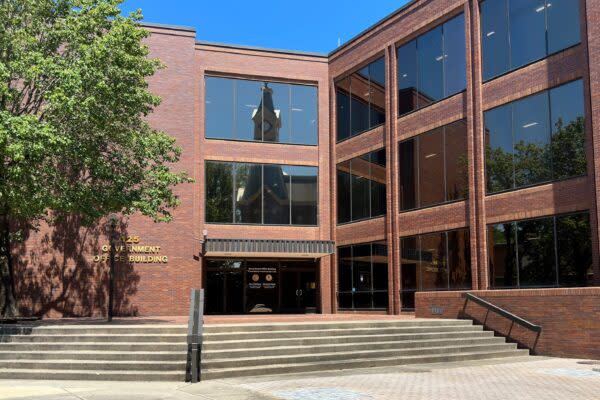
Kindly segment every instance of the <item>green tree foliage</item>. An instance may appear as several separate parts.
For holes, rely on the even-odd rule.
[[[127,214],[138,212],[159,221],[170,221],[172,209],[180,203],[173,190],[173,186],[190,180],[185,172],[173,172],[170,166],[179,160],[181,150],[175,145],[175,139],[150,127],[145,118],[159,104],[160,99],[148,91],[147,79],[162,67],[159,60],[148,58],[148,48],[142,43],[149,33],[139,26],[140,12],[124,17],[120,15],[120,0],[0,0],[0,158],[0,278],[0,316],[15,315],[14,280],[10,247],[18,237],[17,226],[35,227],[42,220],[50,221],[58,214],[76,214],[89,224],[112,212]]]

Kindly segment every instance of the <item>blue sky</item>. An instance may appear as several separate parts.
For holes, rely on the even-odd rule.
[[[276,0],[161,0],[126,0],[121,7],[125,13],[141,7],[146,22],[191,26],[196,28],[198,40],[294,50],[321,52],[329,52],[337,47],[338,37],[343,43],[407,3],[409,0],[372,0],[360,3],[356,0],[298,0],[294,1]]]

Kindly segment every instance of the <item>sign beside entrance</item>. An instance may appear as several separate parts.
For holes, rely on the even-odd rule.
[[[164,264],[168,263],[168,256],[161,254],[161,246],[157,245],[145,245],[141,244],[141,237],[137,235],[130,235],[120,239],[123,244],[115,245],[115,261],[122,262],[152,264]],[[93,256],[93,262],[107,262],[109,258],[110,248],[110,244],[104,244],[101,248],[102,253]]]
[[[271,267],[250,267],[247,270],[248,281],[247,279],[249,289],[276,289],[276,280],[277,268]]]

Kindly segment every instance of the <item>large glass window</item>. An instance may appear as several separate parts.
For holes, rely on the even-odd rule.
[[[582,80],[578,80],[505,105],[485,112],[486,160],[487,188],[488,193],[492,193],[534,185],[554,180],[585,175],[586,171],[585,138],[585,127]]]
[[[401,239],[401,299],[403,309],[414,309],[414,292],[421,291],[452,290],[470,289],[472,284],[471,279],[470,248],[469,230],[467,228],[457,230],[425,234]]]
[[[317,225],[318,208],[318,169],[313,167],[266,164],[235,163],[206,161],[206,222],[212,223],[258,224],[273,225]]]
[[[205,137],[212,139],[221,139],[286,143],[295,144],[316,145],[318,141],[317,137],[318,127],[317,86],[267,82],[206,76],[205,81]]]
[[[488,226],[490,285],[494,288],[521,288],[544,287],[585,286],[592,283],[593,277],[591,247],[591,232],[588,212],[504,223]]]
[[[483,59],[483,78],[487,80],[530,63],[577,44],[580,42],[579,8],[579,1],[567,0],[485,0],[480,3]]]
[[[385,63],[383,57],[347,76],[338,80],[336,84],[337,111],[336,115],[337,123],[337,140],[340,141],[374,128],[381,125],[385,122]]]
[[[462,14],[398,48],[397,52],[398,66],[398,106],[400,115],[425,107],[435,102],[465,90],[466,86],[466,59],[464,15]]]
[[[400,171],[400,210],[408,210],[426,207],[458,200],[465,199],[468,193],[467,142],[467,126],[465,121],[461,120],[399,143]]]
[[[381,149],[341,163],[337,165],[337,195],[338,223],[343,223],[377,217],[386,214],[386,160],[385,149]]]
[[[339,309],[386,309],[388,305],[388,267],[387,246],[386,242],[375,242],[366,244],[355,245],[338,248],[338,295]]]

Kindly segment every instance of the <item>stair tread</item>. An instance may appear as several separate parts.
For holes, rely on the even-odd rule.
[[[103,355],[121,354],[134,355],[175,355],[184,354],[187,352],[177,351],[115,351],[93,350],[50,350],[19,350],[17,354],[80,354]],[[5,351],[0,348],[0,354],[13,354],[17,351]]]
[[[149,361],[127,360],[90,360],[68,359],[46,360],[33,360],[11,359],[0,360],[0,365],[7,363],[36,363],[57,364],[61,364],[67,362],[71,364],[108,364],[106,363],[115,364],[133,364],[131,363],[142,365],[153,365],[157,364],[157,361]],[[162,361],[161,359],[160,364],[175,365],[186,364],[186,361]]]
[[[353,363],[361,360],[353,360],[338,360],[315,362],[300,362],[292,363],[274,364],[263,366],[255,366],[252,368],[261,369],[278,369],[299,366],[307,367],[308,366],[339,365],[347,363]],[[529,350],[515,349],[508,349],[506,350],[480,351],[474,351],[460,352],[449,354],[442,354],[442,356],[457,357],[472,355],[478,355],[507,353],[521,354]],[[368,361],[402,360],[423,359],[433,357],[440,357],[440,355],[434,354],[430,355],[415,355],[407,356],[385,357],[380,357],[369,359]],[[209,368],[203,369],[203,373],[210,372],[232,372],[248,370],[248,367],[236,367],[232,368]]]
[[[0,377],[2,372],[15,372],[35,374],[45,374],[43,373],[58,374],[64,373],[73,374],[113,375],[115,374],[124,375],[136,375],[140,374],[147,375],[171,375],[178,376],[185,373],[182,371],[169,371],[167,370],[163,371],[141,370],[66,370],[44,369],[36,369],[4,368],[0,368]]]
[[[437,325],[443,325],[449,323],[458,323],[466,325],[471,325],[473,322],[467,319],[451,319],[419,318],[418,322],[412,319],[398,320],[399,319],[391,320],[382,319],[380,320],[372,320],[358,321],[354,320],[338,321],[329,321],[293,322],[269,322],[267,326],[306,326],[329,325],[354,325],[381,324],[413,325],[418,327],[420,324],[431,323]],[[214,324],[205,324],[205,327],[210,328],[235,327],[264,327],[266,323],[220,323]]]
[[[478,331],[482,329],[482,326],[472,325],[442,325],[440,326],[425,326],[403,327],[393,327],[351,328],[316,329],[296,330],[274,331],[270,330],[258,331],[240,331],[204,333],[204,337],[206,338],[230,335],[249,334],[247,335],[266,334],[283,334],[304,332],[323,332],[327,333],[340,332],[370,332],[372,331],[383,332],[395,330],[424,329],[424,330],[434,328],[438,329],[457,328],[470,328],[464,331]]]
[[[306,358],[336,355],[352,355],[363,356],[371,354],[375,352],[389,351],[392,352],[428,350],[438,350],[442,351],[448,349],[453,349],[458,348],[463,350],[478,349],[493,346],[502,346],[509,350],[516,349],[516,345],[504,342],[506,343],[488,344],[475,345],[457,346],[441,346],[423,347],[408,349],[387,349],[356,351],[335,352],[302,354],[290,355],[278,355],[272,356],[250,357],[228,358],[223,358],[206,360],[205,363],[228,362],[240,362],[258,359],[268,360],[271,359],[275,360],[280,359],[304,357]],[[503,349],[492,350],[492,351],[503,350]],[[428,356],[433,354],[424,354]],[[388,357],[392,359],[397,357]],[[457,353],[449,353],[453,355]]]

